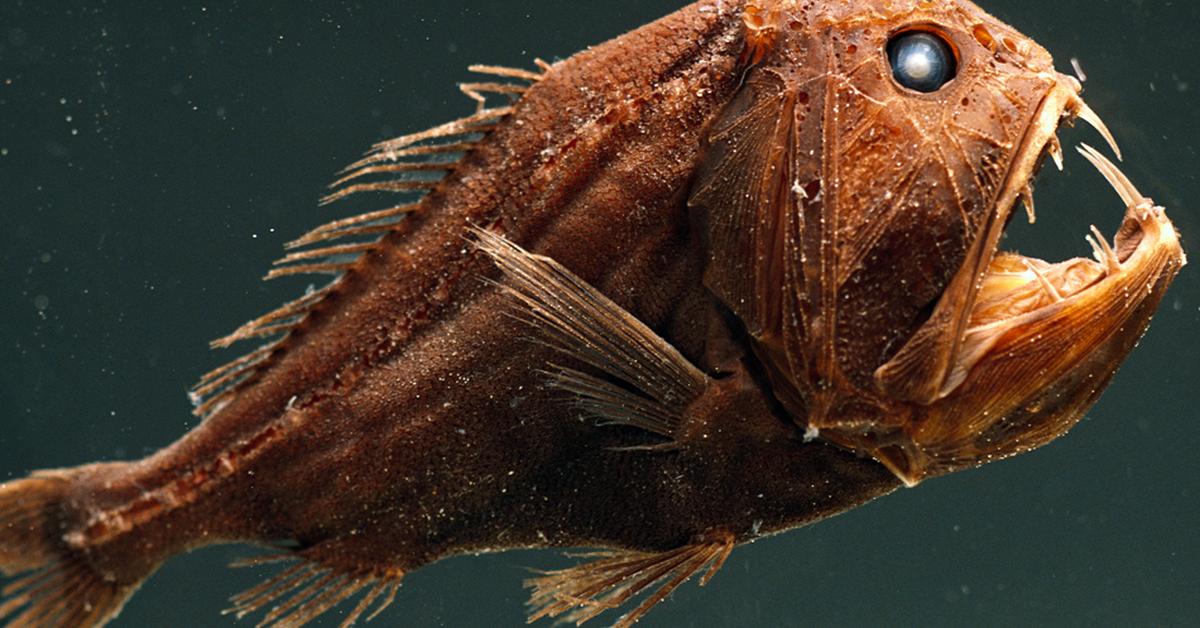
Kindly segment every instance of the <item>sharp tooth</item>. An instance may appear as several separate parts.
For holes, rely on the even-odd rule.
[[[1149,202],[1115,165],[1095,149],[1086,144],[1082,144],[1077,149],[1106,179],[1122,199],[1127,208]]]
[[[1028,217],[1029,224],[1034,224],[1036,221],[1036,212],[1033,197],[1033,191],[1031,186],[1027,182],[1021,191],[1021,198]]]
[[[1118,160],[1123,161],[1121,151],[1112,134],[1101,119],[1082,99],[1075,101],[1075,112],[1078,117],[1082,119],[1096,129],[1105,140],[1113,151]]]
[[[1061,172],[1064,168],[1064,162],[1061,144],[1057,136],[1051,136],[1051,138],[1048,143],[1048,150],[1057,168]]]
[[[1063,296],[1044,274],[1031,263],[1027,260],[1023,260],[1027,269],[1034,274],[1043,289],[1051,298],[1053,302],[1058,302],[1063,300]]]
[[[1105,268],[1108,275],[1114,274],[1122,269],[1122,265],[1118,259],[1116,254],[1100,231],[1093,225],[1091,228],[1091,234],[1085,237],[1093,249],[1093,253],[1096,258]]]

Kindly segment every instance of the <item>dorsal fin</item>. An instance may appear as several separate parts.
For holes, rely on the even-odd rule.
[[[487,65],[470,66],[470,71],[503,79],[461,84],[460,89],[479,104],[475,113],[426,130],[377,143],[361,159],[342,170],[330,186],[331,192],[320,201],[324,205],[363,192],[397,193],[408,197],[404,203],[323,224],[286,245],[290,253],[276,262],[266,279],[303,274],[332,274],[335,278],[320,288],[311,287],[305,295],[244,324],[230,334],[212,342],[214,348],[224,348],[246,339],[269,338],[267,343],[203,375],[189,392],[197,416],[206,416],[220,409],[273,362],[274,357],[286,348],[286,342],[294,328],[305,320],[310,312],[336,293],[343,275],[354,271],[362,257],[378,247],[386,234],[396,229],[407,214],[422,210],[424,197],[456,169],[464,157],[513,110],[513,105],[533,83],[539,82],[551,66],[537,59],[538,71]],[[488,107],[488,96],[500,96],[505,102],[501,105]]]

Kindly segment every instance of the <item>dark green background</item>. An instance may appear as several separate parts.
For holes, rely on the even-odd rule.
[[[18,477],[30,469],[144,455],[194,426],[184,392],[197,375],[225,360],[204,343],[302,290],[305,280],[264,284],[257,281],[286,239],[350,207],[317,208],[314,201],[333,172],[374,140],[430,126],[470,111],[454,87],[473,61],[530,67],[533,56],[560,57],[647,22],[678,6],[675,2],[643,0],[489,2],[405,0],[371,3],[189,3],[2,1],[0,5],[0,479]],[[1099,404],[1071,435],[1029,455],[906,490],[843,517],[738,550],[709,588],[685,587],[646,621],[651,626],[820,625],[1181,625],[1200,615],[1200,573],[1197,442],[1200,431],[1200,268],[1188,267],[1167,296],[1150,332]],[[1197,181],[1200,4],[1194,2],[1062,0],[1053,3],[993,0],[987,7],[1049,47],[1064,68],[1075,55],[1089,74],[1086,97],[1121,138],[1129,176],[1169,209],[1189,244],[1200,236],[1200,185]],[[524,567],[563,565],[553,552],[527,552],[449,560],[411,575],[383,624],[421,626],[521,625]],[[257,576],[222,566],[244,547],[201,551],[169,563],[129,604],[118,626],[224,626],[233,622],[216,614],[227,596],[253,583]],[[1065,176],[1050,171],[1041,179],[1037,227],[1014,223],[1008,247],[1053,260],[1088,252],[1082,237],[1091,222],[1112,234],[1122,213],[1117,197],[1072,151]],[[1092,132],[1066,132],[1064,143],[1099,142]]]

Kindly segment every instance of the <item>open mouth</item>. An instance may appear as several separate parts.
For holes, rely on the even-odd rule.
[[[1111,240],[1092,227],[1093,259],[1076,258],[1054,263],[997,249],[1004,230],[1019,199],[1032,209],[1030,181],[1043,159],[1063,160],[1056,134],[1061,124],[1081,119],[1095,126],[1120,156],[1110,133],[1078,96],[1078,84],[1061,76],[1044,100],[1018,151],[992,214],[967,252],[966,261],[944,291],[927,321],[875,376],[880,389],[907,404],[911,416],[900,437],[880,440],[869,451],[910,487],[928,477],[1010,456],[1040,446],[1068,431],[1091,406],[1146,327],[1161,297],[1186,260],[1176,231],[1162,209],[1140,193],[1114,163],[1087,144],[1078,150],[1107,180],[1126,206],[1123,222]]]
[[[1006,331],[1054,316],[1072,305],[1072,300],[1080,300],[1087,291],[1122,289],[1138,276],[1134,267],[1153,261],[1153,248],[1178,246],[1177,235],[1161,208],[1152,205],[1114,164],[1095,149],[1085,144],[1077,150],[1108,180],[1126,205],[1126,217],[1111,243],[1094,225],[1086,238],[1092,248],[1093,258],[1075,258],[1055,263],[1000,250],[992,259],[980,283],[959,357],[947,383],[960,384],[975,363],[983,357]]]
[[[1006,251],[996,251],[978,281],[960,345],[939,394],[943,398],[963,383],[974,366],[992,350],[1000,339],[1010,330],[1062,315],[1084,300],[1089,292],[1127,291],[1152,278],[1144,275],[1145,266],[1160,267],[1161,257],[1155,252],[1177,250],[1181,265],[1186,262],[1178,241],[1178,235],[1161,208],[1143,195],[1112,161],[1086,143],[1076,150],[1102,174],[1124,203],[1126,212],[1123,223],[1110,242],[1094,225],[1086,238],[1092,248],[1093,258],[1075,258],[1055,263]],[[1062,152],[1056,134],[1052,132],[1043,141],[1040,132],[1030,136],[1037,143],[1027,147],[1029,153],[1037,156],[1033,166],[1023,171],[1014,171],[1006,196],[1014,197],[1001,224],[1013,213],[1017,199],[1023,201],[1032,223],[1035,216],[1030,182],[1040,162],[1049,155],[1062,170]],[[1095,113],[1073,94],[1069,96],[1058,122],[1051,127],[1054,132],[1063,121],[1082,119],[1099,131],[1119,159],[1120,151],[1111,133]]]
[[[1057,334],[1064,324],[1104,324],[1086,309],[1115,294],[1135,294],[1153,282],[1172,258],[1185,262],[1176,231],[1161,209],[1144,196],[1112,162],[1090,146],[1082,145],[1078,151],[1107,179],[1126,206],[1125,219],[1111,242],[1094,227],[1087,237],[1093,248],[1093,259],[1077,258],[1055,263],[998,250],[1002,234],[1018,202],[1023,202],[1033,221],[1032,178],[1048,156],[1061,168],[1064,156],[1056,134],[1062,124],[1081,119],[1097,129],[1119,159],[1121,151],[1103,121],[1078,97],[1078,84],[1068,77],[1058,77],[1055,86],[1043,101],[1017,153],[997,203],[997,208],[968,252],[966,263],[944,291],[931,319],[895,357],[876,372],[882,386],[904,399],[927,405],[949,396],[965,383],[977,365],[995,351],[998,343],[1013,331],[1037,325]]]

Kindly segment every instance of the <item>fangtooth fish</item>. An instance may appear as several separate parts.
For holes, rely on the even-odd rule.
[[[1091,407],[1142,333],[1185,257],[1171,220],[1121,172],[1115,135],[1083,100],[1079,81],[1056,70],[1047,51],[969,2],[958,0],[704,0],[566,60],[521,69],[480,65],[481,81],[461,86],[479,105],[471,116],[378,144],[340,175],[325,202],[371,193],[401,200],[370,213],[336,220],[299,237],[267,277],[330,273],[336,278],[212,343],[252,346],[243,356],[205,375],[191,392],[202,424],[146,459],[44,471],[0,485],[0,569],[11,578],[0,594],[0,620],[11,626],[99,626],[111,620],[143,581],[174,554],[216,543],[251,542],[268,549],[244,564],[280,563],[275,576],[232,599],[230,613],[275,626],[299,626],[339,607],[343,626],[375,617],[394,603],[404,575],[447,556],[521,548],[597,548],[576,566],[531,577],[530,617],[582,622],[610,611],[618,625],[630,625],[692,576],[708,583],[737,545],[821,520],[906,486],[1030,450],[1061,436]],[[1113,157],[1085,145],[1078,152],[1110,181],[1126,211],[1116,235],[1089,234],[1095,258],[1048,262],[997,249],[1019,200],[1034,219],[1032,178],[1047,155],[1062,167],[1059,129],[1077,120],[1094,127]]]

